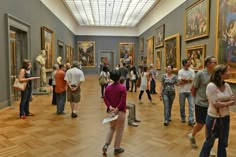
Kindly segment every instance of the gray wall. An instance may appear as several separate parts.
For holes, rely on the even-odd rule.
[[[115,50],[116,54],[115,55],[115,64],[118,64],[119,62],[119,43],[122,42],[127,42],[134,43],[135,45],[135,61],[133,62],[137,63],[138,49],[138,38],[136,37],[120,37],[102,36],[76,36],[76,41],[95,41],[95,55],[96,67],[94,68],[87,68],[83,67],[83,70],[85,74],[97,74],[98,70],[98,66],[100,61],[98,61],[98,54],[99,50]],[[77,45],[76,48],[77,55],[78,56]],[[76,58],[78,59],[78,57]]]
[[[35,58],[38,54],[41,48],[41,26],[45,26],[54,31],[54,57],[57,53],[57,40],[62,40],[65,44],[74,45],[75,41],[75,36],[55,15],[50,12],[44,4],[42,4],[40,0],[1,0],[0,3],[1,8],[0,11],[0,21],[1,25],[0,30],[0,45],[1,49],[0,56],[0,60],[1,64],[0,69],[0,74],[2,74],[2,77],[0,77],[1,86],[0,89],[0,108],[4,106],[8,105],[9,95],[8,96],[9,90],[8,83],[9,79],[8,77],[9,75],[8,67],[9,65],[8,60],[7,29],[7,25],[6,14],[9,14],[26,23],[30,24],[30,30],[31,34],[30,38],[31,46],[30,54],[34,67],[34,74],[37,74],[38,69],[35,68]]]
[[[197,1],[198,0],[188,0],[185,2],[157,23],[149,29],[139,36],[139,41],[143,36],[144,38],[144,52],[146,51],[146,47],[147,45],[146,40],[149,36],[154,35],[155,35],[155,29],[162,25],[163,24],[165,24],[165,38],[166,38],[175,34],[180,33],[181,44],[180,48],[181,54],[181,58],[179,59],[182,59],[186,57],[185,50],[187,47],[197,45],[206,44],[206,56],[210,55],[214,55],[215,45],[216,17],[215,18],[216,12],[216,1],[214,0],[210,1],[210,25],[209,36],[207,37],[189,41],[190,42],[185,42],[184,39],[184,19],[185,9],[187,8]],[[164,54],[164,50],[162,46],[162,61],[160,74],[164,72]]]

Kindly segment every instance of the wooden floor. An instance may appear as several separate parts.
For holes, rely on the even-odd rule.
[[[59,116],[55,114],[56,110],[55,106],[51,105],[51,95],[34,96],[30,106],[31,111],[37,116],[28,117],[26,120],[19,119],[18,114],[18,105],[15,109],[9,108],[5,108],[0,111],[0,157],[10,157],[14,156],[21,157],[103,157],[101,149],[104,143],[106,134],[108,129],[108,125],[103,125],[101,120],[106,116],[104,103],[100,96],[100,86],[98,86],[97,76],[86,76],[86,82],[82,84],[82,99],[79,105],[79,111],[78,118],[74,119],[70,118],[70,110],[69,103],[66,104],[66,115]],[[198,157],[204,138],[204,129],[199,133],[196,138],[199,148],[195,149],[191,148],[187,135],[192,128],[186,124],[180,122],[178,101],[178,97],[176,97],[172,113],[172,121],[168,127],[163,126],[163,104],[159,100],[157,95],[153,95],[153,99],[158,103],[154,105],[149,104],[146,94],[143,95],[144,104],[138,105],[138,92],[134,93],[128,92],[127,102],[132,102],[137,104],[137,112],[138,118],[142,120],[139,127],[134,127],[128,126],[126,122],[122,144],[126,152],[116,156],[125,157]],[[228,153],[228,157],[236,157],[236,113],[231,113],[231,125]],[[113,143],[108,150],[107,157],[113,157]],[[216,151],[217,142],[214,147]]]

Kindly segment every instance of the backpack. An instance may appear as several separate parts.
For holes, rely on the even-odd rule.
[[[98,79],[99,85],[104,85],[108,84],[108,81],[105,75],[101,75]]]

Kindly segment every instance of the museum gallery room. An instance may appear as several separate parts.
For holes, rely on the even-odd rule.
[[[0,45],[1,49],[0,58],[1,63],[0,70],[1,75],[0,102],[0,157],[111,157],[115,156],[128,157],[204,157],[212,156],[219,157],[236,157],[236,101],[236,0],[0,0],[0,24]]]

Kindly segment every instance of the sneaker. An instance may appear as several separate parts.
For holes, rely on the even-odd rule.
[[[137,119],[135,119],[134,122],[141,122],[141,120]]]
[[[193,127],[195,124],[195,122],[189,122],[188,125]]]
[[[210,157],[215,157],[216,155],[215,151],[212,149],[211,149],[210,153]]]
[[[115,149],[114,152],[115,155],[122,153],[125,151],[123,148],[118,148],[120,149]]]
[[[156,105],[156,102],[152,101],[151,102],[152,105]]]
[[[188,135],[191,145],[193,148],[197,148],[198,147],[196,143],[195,139],[190,132]]]
[[[138,124],[134,122],[130,122],[132,123],[127,123],[130,125],[136,127],[138,127]]]
[[[26,117],[27,116],[23,115],[19,117],[22,119],[26,119]]]
[[[76,118],[77,116],[77,114],[72,112],[71,115],[72,118]]]
[[[168,126],[168,121],[166,119],[164,122],[164,126]]]
[[[182,123],[186,123],[186,120],[181,120]]]
[[[102,149],[104,156],[106,153],[109,145],[107,144],[105,144]]]

